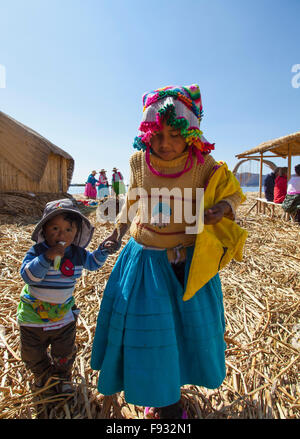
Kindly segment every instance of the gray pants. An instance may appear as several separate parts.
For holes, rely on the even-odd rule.
[[[41,328],[34,327],[20,326],[21,357],[24,362],[26,367],[34,374],[37,380],[43,375],[45,382],[49,376],[54,375],[64,378],[70,378],[72,368],[75,358],[77,349],[75,345],[76,329],[76,321],[74,321],[59,329],[45,331]],[[48,355],[47,348],[51,347],[50,353],[51,357]]]

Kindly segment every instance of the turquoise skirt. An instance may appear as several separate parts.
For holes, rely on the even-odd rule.
[[[132,238],[122,251],[113,269],[105,289],[98,317],[91,358],[91,367],[95,370],[101,370],[98,383],[98,391],[106,396],[124,390],[126,402],[138,405],[160,407],[176,403],[180,398],[180,386],[187,384],[192,384],[209,388],[216,388],[220,386],[225,377],[225,351],[224,332],[225,328],[223,299],[219,275],[215,276],[188,301],[182,301],[184,290],[177,278],[168,260],[166,251],[146,249]],[[188,247],[185,270],[185,285],[186,283],[194,247]]]
[[[98,199],[101,199],[109,196],[109,188],[108,186],[103,184],[99,184],[97,187],[97,195]]]

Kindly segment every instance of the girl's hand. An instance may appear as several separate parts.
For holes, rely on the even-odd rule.
[[[121,246],[121,241],[120,243],[115,241],[110,241],[110,240],[103,243],[101,244],[101,248],[104,249],[106,249],[110,254],[114,253],[119,250]]]
[[[119,250],[121,246],[122,242],[122,236],[119,236],[118,233],[117,229],[114,229],[114,230],[110,236],[103,241],[100,245],[100,247],[109,251],[109,253],[113,253]]]
[[[220,202],[216,204],[210,208],[204,211],[204,224],[209,225],[213,225],[218,223],[223,218],[224,214],[228,215],[232,212],[231,209],[230,205],[226,202],[224,201],[220,201]]]
[[[51,247],[46,251],[44,255],[49,259],[52,260],[54,260],[56,256],[64,257],[65,249],[64,245],[58,243],[54,246]]]
[[[115,228],[110,236],[103,241],[100,246],[101,247],[107,249],[111,253],[113,253],[119,250],[122,244],[122,239],[128,229],[128,225],[126,224],[120,224],[119,229]]]

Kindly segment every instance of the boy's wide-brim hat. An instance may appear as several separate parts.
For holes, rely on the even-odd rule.
[[[89,244],[92,238],[94,232],[94,228],[90,222],[80,211],[77,205],[75,200],[69,199],[63,199],[52,201],[47,203],[43,213],[42,219],[38,223],[33,231],[31,239],[38,243],[44,242],[45,238],[43,235],[43,228],[44,224],[56,216],[65,213],[72,213],[78,215],[82,219],[82,223],[81,230],[79,230],[73,242],[77,246],[84,248]]]
[[[98,172],[102,173],[107,172],[105,169],[102,169]]]
[[[116,171],[119,169],[115,167],[111,170]]]
[[[141,123],[139,127],[139,135],[135,138],[134,145],[135,148],[145,150],[151,146],[151,137],[162,129],[162,122],[165,116],[167,116],[167,123],[175,129],[179,129],[187,144],[195,147],[202,152],[210,152],[214,148],[214,144],[209,143],[202,134],[200,130],[200,122],[202,118],[203,112],[200,90],[198,84],[193,84],[188,86],[169,86],[146,93],[143,97],[143,115]]]

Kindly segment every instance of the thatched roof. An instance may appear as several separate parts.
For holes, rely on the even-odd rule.
[[[48,159],[49,154],[52,153],[66,158],[68,162],[67,174],[68,180],[68,184],[70,184],[74,168],[74,159],[67,153],[30,128],[17,121],[0,111],[0,156],[6,159],[9,163],[22,172],[29,178],[35,182],[39,182],[43,176]]]
[[[259,144],[258,146],[244,152],[236,155],[236,157],[241,158],[256,153],[262,153],[268,151],[273,153],[281,157],[286,158],[288,155],[288,148],[290,148],[291,156],[296,156],[300,155],[300,131],[292,134],[275,139]]]

